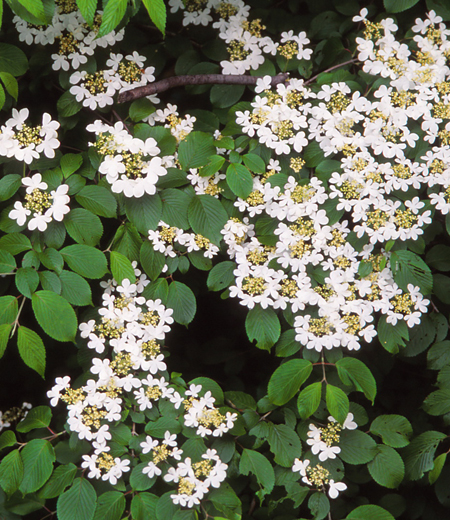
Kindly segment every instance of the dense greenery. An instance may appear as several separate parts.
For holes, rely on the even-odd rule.
[[[450,410],[450,347],[448,317],[450,301],[450,49],[450,9],[444,0],[383,0],[362,7],[357,0],[179,0],[106,0],[102,6],[91,0],[7,0],[0,35],[0,277],[0,517],[71,520],[320,519],[337,520],[448,519],[450,505],[449,426]]]

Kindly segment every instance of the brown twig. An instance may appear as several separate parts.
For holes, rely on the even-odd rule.
[[[201,75],[189,75],[175,76],[164,79],[151,84],[135,88],[121,93],[118,97],[118,102],[122,103],[162,92],[179,86],[212,84],[243,85],[255,85],[261,77],[257,76],[241,75],[205,74]],[[280,83],[286,82],[289,77],[289,73],[281,73],[271,79],[271,86],[273,87]]]

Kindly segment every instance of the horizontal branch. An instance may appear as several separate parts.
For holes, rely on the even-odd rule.
[[[118,102],[122,103],[162,92],[175,87],[191,85],[219,84],[238,85],[256,85],[257,81],[262,78],[258,76],[240,75],[206,74],[201,75],[190,75],[174,76],[143,86],[132,89],[121,93],[118,97]],[[280,83],[286,82],[289,77],[289,73],[281,73],[271,79],[271,86],[273,87]]]

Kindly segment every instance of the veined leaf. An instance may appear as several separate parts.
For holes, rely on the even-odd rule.
[[[275,370],[270,379],[268,386],[268,394],[269,398],[273,403],[281,406],[286,403],[299,391],[300,387],[308,378],[312,371],[313,366],[311,362],[303,359],[294,359],[289,361],[288,361]]]
[[[166,15],[166,7],[163,0],[143,0],[143,4],[147,10],[151,20],[161,32],[165,37]]]
[[[70,304],[62,297],[51,291],[42,290],[34,293],[32,297],[32,307],[38,323],[49,336],[59,341],[72,341],[75,337],[77,330],[77,319],[74,311]]]
[[[114,30],[124,17],[126,11],[127,5],[127,0],[108,0],[102,16],[102,22],[97,36],[100,37],[99,38],[108,34]]]

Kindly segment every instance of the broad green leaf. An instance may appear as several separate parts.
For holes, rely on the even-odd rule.
[[[403,291],[408,291],[407,286],[410,284],[417,286],[421,289],[422,294],[430,294],[433,289],[433,278],[430,269],[424,261],[420,257],[408,250],[398,250],[391,253],[390,262],[394,280]]]
[[[247,168],[243,164],[231,163],[227,169],[226,177],[227,183],[232,192],[237,196],[243,199],[245,199],[249,196],[252,191],[253,187],[253,179],[251,174]]]
[[[261,349],[270,351],[270,348],[275,344],[279,337],[281,332],[281,326],[277,315],[272,308],[263,309],[258,305],[257,305],[248,312],[245,323],[246,332],[250,341],[256,340],[256,346]]]
[[[39,279],[43,289],[53,292],[57,294],[61,294],[61,281],[57,274],[51,271],[40,271],[39,274]]]
[[[413,433],[413,429],[408,419],[400,415],[380,415],[373,421],[370,427],[370,431],[375,435],[379,435],[385,444],[392,447],[397,448],[406,447],[409,443],[409,439]]]
[[[18,83],[16,79],[15,79],[13,75],[7,72],[0,72],[0,79],[2,82],[7,92],[17,101],[18,95]]]
[[[156,495],[149,493],[137,493],[133,498],[131,504],[131,512],[133,520],[156,520],[156,507],[158,502],[158,498]]]
[[[165,264],[165,255],[157,251],[154,251],[153,247],[151,243],[147,241],[142,244],[140,251],[140,263],[145,272],[151,280],[156,279],[162,271]]]
[[[210,391],[212,395],[215,399],[215,405],[219,406],[223,405],[224,401],[224,395],[222,390],[219,384],[213,380],[209,378],[203,377],[199,377],[190,381],[189,384],[202,385],[202,390],[200,391],[200,395],[204,395],[208,391]]]
[[[16,174],[9,174],[11,175],[6,175],[0,179],[0,201],[5,201],[11,198],[15,194],[22,184],[21,181],[21,176]],[[1,243],[6,237],[3,237],[0,242],[0,246],[3,250]]]
[[[346,429],[341,431],[339,445],[341,449],[339,456],[343,461],[349,464],[356,465],[367,463],[373,459],[377,453],[377,444],[369,435],[359,430],[348,430]]]
[[[147,285],[144,291],[143,296],[149,299],[160,299],[164,305],[166,305],[169,291],[168,281],[164,278],[158,278],[153,282]]]
[[[161,32],[165,37],[166,15],[166,7],[163,0],[143,0],[143,3],[148,12],[150,18],[155,25]]]
[[[146,118],[156,110],[154,106],[149,99],[145,98],[140,98],[132,102],[129,109],[129,115],[133,122],[137,122],[142,120]]]
[[[0,485],[7,495],[12,495],[19,487],[22,481],[24,474],[24,467],[19,450],[14,450],[3,458],[0,464]]]
[[[97,0],[77,0],[77,5],[83,17],[92,28],[94,22],[94,18],[97,6]]]
[[[120,520],[125,509],[126,501],[124,494],[118,491],[109,491],[99,496],[97,506],[94,517],[94,520]]]
[[[99,250],[93,247],[86,245],[76,244],[65,247],[60,251],[65,261],[73,271],[86,278],[98,279],[103,277],[107,271],[107,261],[105,255]]]
[[[257,406],[255,399],[250,395],[243,392],[237,391],[229,391],[224,394],[227,401],[231,403],[232,406],[237,408],[240,412],[246,409],[256,410]]]
[[[69,92],[71,91],[67,91],[57,100],[57,107],[59,115],[63,117],[69,117],[74,115],[78,113],[83,107],[82,103],[77,101],[75,97]]]
[[[124,255],[132,261],[139,260],[139,252],[143,242],[137,230],[133,224],[128,221],[126,224],[119,227],[114,238],[113,244],[112,248],[120,253]]]
[[[389,13],[398,13],[406,10],[412,7],[417,4],[420,0],[383,0],[385,9]]]
[[[446,304],[450,304],[450,277],[438,273],[433,275],[433,294],[442,302]]]
[[[12,324],[15,320],[18,314],[18,305],[17,298],[12,295],[0,296],[0,324]]]
[[[391,489],[397,488],[403,479],[405,470],[403,460],[396,450],[389,446],[379,445],[377,448],[378,452],[374,459],[368,463],[367,467],[372,477],[378,484]]]
[[[182,168],[187,171],[191,168],[196,168],[207,165],[210,156],[216,154],[216,149],[213,143],[213,136],[207,133],[194,131],[189,134],[185,139],[180,142],[178,152],[178,159],[180,162]]]
[[[61,157],[60,165],[62,173],[65,179],[66,179],[81,167],[83,160],[82,154],[67,153]]]
[[[174,492],[167,492],[159,498],[156,508],[156,520],[166,520],[172,518],[176,513],[179,509],[179,506],[175,505],[170,495]]]
[[[19,353],[25,364],[34,370],[44,379],[45,368],[46,364],[46,354],[44,345],[39,335],[34,331],[23,326],[18,328],[18,338],[17,340]]]
[[[125,14],[127,6],[127,0],[108,0],[104,8],[101,25],[97,35],[99,38],[104,36],[108,34],[116,28],[123,18]]]
[[[426,0],[426,6],[428,11],[435,10],[436,14],[442,17],[444,21],[450,21],[450,7],[446,1],[447,0]]]
[[[295,340],[295,329],[288,329],[282,333],[279,340],[276,345],[276,357],[288,357],[296,353],[300,350],[302,346],[299,342]]]
[[[188,208],[192,198],[187,194],[182,191],[170,188],[164,190],[160,193],[163,206],[162,220],[169,225],[185,229],[189,228],[188,215]]]
[[[340,424],[344,424],[345,421],[349,412],[349,401],[347,395],[338,387],[327,383],[326,388],[326,400],[327,408],[330,413]]]
[[[210,100],[214,107],[221,108],[226,108],[230,107],[238,102],[242,96],[245,90],[245,85],[236,85],[216,84],[211,88],[210,95]]]
[[[297,400],[297,405],[298,409],[301,419],[305,420],[309,417],[316,411],[319,406],[321,400],[322,390],[322,382],[317,382],[310,385],[304,388],[300,393]]]
[[[16,46],[5,43],[0,43],[0,72],[8,72],[14,76],[19,76],[24,75],[28,68],[28,63],[27,58],[23,51]]]
[[[44,11],[44,7],[41,0],[17,0],[23,7],[35,17],[43,23],[47,22]]]
[[[116,251],[111,251],[110,256],[110,266],[112,274],[117,283],[121,284],[124,279],[128,279],[133,284],[136,280],[134,269],[130,261],[127,257]]]
[[[186,325],[192,321],[196,312],[196,299],[191,289],[183,283],[174,280],[169,286],[169,292],[166,306],[173,309],[173,317],[176,322],[181,324]]]
[[[441,440],[443,440],[446,436],[444,433],[431,430],[430,431],[426,431],[415,438],[411,442],[402,452],[403,458],[405,465],[405,470],[407,479],[412,480],[418,480],[427,472],[433,469],[434,465],[434,454]]]
[[[288,361],[275,370],[270,379],[268,386],[268,395],[270,400],[275,404],[280,406],[286,404],[299,390],[301,386],[308,378],[312,371],[313,366],[311,362],[303,359],[294,359],[289,361]]]
[[[190,202],[188,210],[188,219],[193,231],[207,238],[218,245],[222,237],[220,233],[228,219],[228,215],[219,200],[209,195],[195,195]]]
[[[243,156],[243,160],[246,167],[252,172],[261,174],[265,173],[266,167],[264,162],[262,158],[257,155],[252,153],[248,153]]]
[[[77,319],[74,311],[70,304],[62,297],[50,291],[42,290],[34,293],[32,297],[32,307],[36,318],[39,324],[42,328],[49,336],[58,341],[72,341],[75,337],[77,330]]]
[[[436,343],[430,348],[427,354],[427,362],[428,368],[435,370],[439,370],[441,369],[450,362],[450,340],[444,340]]]
[[[77,478],[72,485],[69,490],[65,491],[58,499],[57,504],[57,510],[58,520],[92,520],[95,513],[97,502],[97,495],[92,485],[84,478]]]
[[[450,389],[444,388],[439,390],[435,391],[428,395],[424,401],[423,406],[424,410],[429,414],[435,416],[447,414],[450,410]]]
[[[269,423],[269,431],[267,439],[272,453],[274,454],[274,461],[281,466],[291,468],[295,458],[301,456],[302,446],[299,438],[296,432],[284,424],[274,425],[276,424]]]
[[[51,409],[47,406],[38,406],[32,408],[24,419],[17,424],[16,430],[22,433],[26,433],[34,429],[42,428],[46,428],[50,423],[52,415]]]
[[[0,358],[2,357],[6,349],[9,338],[12,328],[12,324],[8,323],[5,323],[0,325]]]
[[[157,193],[155,195],[138,198],[127,198],[125,201],[125,206],[126,214],[129,219],[143,235],[147,236],[149,230],[153,230],[157,228],[158,224],[161,219],[163,207],[161,199]]]
[[[375,398],[377,388],[375,379],[367,366],[361,361],[355,358],[350,357],[346,357],[337,361],[336,365],[339,377],[344,385],[349,385],[353,384],[358,391],[363,392],[366,397],[373,403]]]
[[[117,206],[117,202],[115,198],[108,189],[100,186],[92,185],[84,187],[75,197],[77,202],[86,209],[97,215],[103,217],[112,218],[116,217]]]
[[[244,449],[239,464],[239,470],[241,474],[246,475],[250,473],[256,476],[257,481],[266,493],[270,493],[274,486],[275,480],[275,476],[273,468],[269,461],[260,453],[256,451],[248,449]]]
[[[39,492],[39,496],[42,498],[54,498],[60,496],[67,487],[72,484],[77,471],[77,467],[74,464],[70,463],[66,465],[58,466],[53,472],[50,478],[45,485]]]
[[[213,155],[208,158],[208,164],[202,167],[199,172],[200,176],[204,177],[208,177],[213,175],[218,172],[225,162],[225,158],[221,156],[217,155]]]
[[[156,476],[151,478],[145,473],[143,473],[144,468],[147,467],[148,463],[143,463],[139,464],[132,469],[130,476],[130,484],[134,492],[135,491],[145,491],[151,488],[154,484],[156,480]]]
[[[387,511],[381,507],[376,505],[362,505],[353,510],[346,518],[345,520],[395,520],[393,516]]]
[[[429,472],[428,476],[429,482],[430,484],[434,484],[439,477],[445,464],[447,456],[447,453],[442,453],[442,454],[435,458],[434,463],[433,469]]]
[[[235,262],[229,261],[225,261],[217,264],[212,268],[208,275],[207,282],[207,286],[209,290],[214,291],[219,291],[225,289],[235,280],[233,272],[236,268]]]
[[[403,347],[407,344],[404,342],[409,340],[409,330],[405,321],[399,320],[395,326],[387,322],[385,316],[381,316],[378,322],[377,330],[380,343],[389,353],[396,354],[399,350],[399,346]]]
[[[75,208],[69,212],[67,216],[64,219],[64,225],[68,233],[73,240],[78,243],[90,246],[96,246],[100,240],[103,234],[103,227],[100,218],[92,213],[92,212],[82,208]]]
[[[324,493],[320,492],[316,492],[311,495],[308,501],[308,506],[315,520],[322,520],[328,515],[330,508],[330,503],[328,497]]]
[[[10,430],[5,430],[0,436],[0,450],[5,449],[3,448],[14,446],[17,442],[17,440],[15,434]]]
[[[55,455],[53,447],[49,441],[42,439],[33,439],[26,444],[21,453],[24,469],[24,476],[19,488],[23,494],[31,493],[43,486],[50,476],[53,470],[53,464],[55,461]]]
[[[10,233],[0,238],[0,249],[7,251],[13,255],[19,254],[32,248],[31,242],[28,237],[20,233]],[[0,187],[0,193],[2,193],[1,186]]]
[[[402,355],[406,357],[413,357],[425,351],[434,341],[436,334],[435,324],[429,316],[425,314],[421,318],[420,324],[413,327],[410,333],[410,339],[403,350]]]
[[[36,290],[39,284],[39,276],[35,269],[28,267],[18,268],[15,279],[16,286],[20,293],[28,298],[32,298],[32,295]]]
[[[92,304],[92,296],[91,289],[87,281],[79,275],[71,271],[63,270],[59,276],[61,283],[61,296],[68,301],[71,305],[83,306]]]
[[[0,274],[7,274],[11,273],[16,269],[17,265],[13,255],[7,251],[3,250],[0,249]]]
[[[51,247],[47,247],[43,253],[39,254],[39,258],[42,264],[49,269],[54,271],[59,274],[62,270],[64,265],[64,261],[61,254],[55,249]]]

